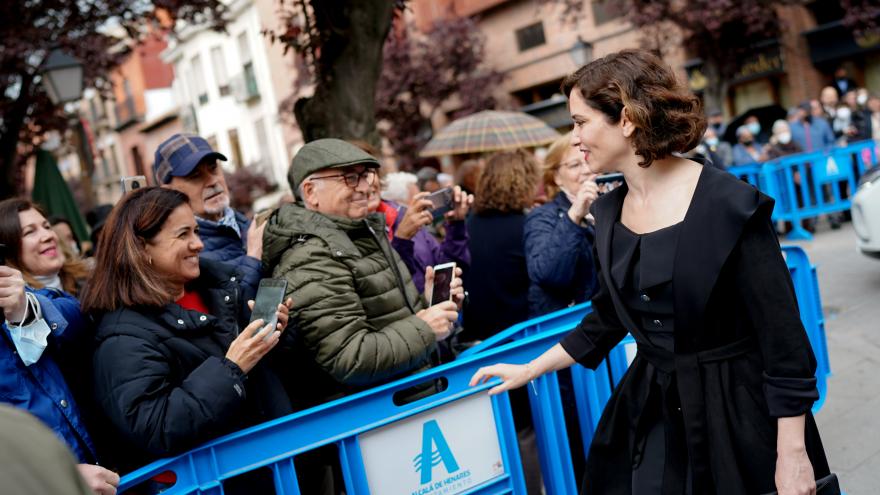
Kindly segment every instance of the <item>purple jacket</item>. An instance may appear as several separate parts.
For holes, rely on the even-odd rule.
[[[470,263],[470,253],[468,247],[468,236],[465,222],[446,222],[446,236],[442,244],[424,228],[420,229],[411,240],[401,239],[395,236],[392,240],[392,246],[398,253],[410,271],[413,281],[420,292],[424,291],[425,279],[424,275],[426,267],[454,261],[465,271]],[[386,202],[397,209],[398,213],[393,226],[393,231],[395,232],[406,211],[406,207],[390,202]]]

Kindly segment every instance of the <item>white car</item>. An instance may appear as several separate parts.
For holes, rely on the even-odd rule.
[[[852,202],[852,223],[858,238],[858,247],[863,254],[876,258],[880,258],[880,166],[875,166],[866,172],[859,181],[859,186]]]

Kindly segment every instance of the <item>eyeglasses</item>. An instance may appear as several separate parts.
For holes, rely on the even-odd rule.
[[[351,188],[356,188],[362,179],[365,181],[368,186],[372,186],[375,182],[377,174],[375,169],[369,168],[359,172],[352,172],[344,174],[333,175],[317,177],[312,177],[310,180],[342,178],[347,186]]]
[[[581,168],[581,167],[588,168],[587,162],[583,160],[575,160],[577,161],[566,162],[561,164],[560,167],[569,170],[573,170]]]

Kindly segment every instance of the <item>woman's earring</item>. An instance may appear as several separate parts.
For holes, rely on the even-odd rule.
[[[151,257],[148,257],[148,262],[152,267],[153,262]]]

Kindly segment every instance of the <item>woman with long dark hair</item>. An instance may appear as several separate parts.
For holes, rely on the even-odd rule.
[[[291,412],[290,404],[278,379],[260,362],[277,343],[287,320],[288,306],[278,305],[278,328],[271,328],[259,319],[247,325],[249,313],[240,298],[240,274],[230,265],[198,258],[203,246],[198,236],[198,227],[186,195],[168,188],[140,188],[124,196],[108,217],[98,246],[95,270],[82,294],[82,309],[97,318],[97,348],[94,355],[94,392],[120,441],[116,448],[120,463],[127,469],[163,456],[182,452],[214,437]]]
[[[599,288],[593,300],[593,310],[575,330],[538,358],[524,365],[495,365],[477,371],[471,383],[498,376],[504,381],[491,394],[518,387],[542,374],[578,363],[594,369],[629,330],[639,346],[637,355],[606,406],[591,445],[582,492],[593,494],[760,494],[777,490],[783,495],[815,493],[815,479],[830,473],[810,408],[818,395],[814,373],[817,365],[799,315],[790,275],[779,248],[771,217],[773,200],[731,175],[677,156],[696,147],[706,127],[699,100],[687,91],[667,65],[646,51],[626,50],[591,62],[565,79],[563,86],[575,126],[572,144],[578,147],[593,172],[622,172],[626,183],[598,199],[590,209],[596,220]]]

